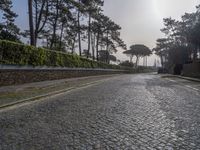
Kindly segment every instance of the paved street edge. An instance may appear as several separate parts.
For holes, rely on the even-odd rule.
[[[84,87],[91,86],[104,81],[108,80],[107,77],[106,79],[102,79],[98,81],[86,83],[81,85],[77,87],[73,87],[62,90],[56,91],[41,95],[25,99],[16,101],[17,102],[10,103],[3,105],[0,106],[0,110],[1,110],[14,106],[21,104],[23,104],[29,102],[41,100],[51,96],[56,96],[63,93],[71,91],[76,89],[80,89]]]

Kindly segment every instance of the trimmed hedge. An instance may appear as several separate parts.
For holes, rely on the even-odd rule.
[[[3,40],[0,40],[0,63],[3,64],[23,65],[42,66],[66,67],[77,68],[93,68],[114,69],[124,69],[126,68],[116,65],[112,65],[90,60],[85,58],[79,57],[78,55],[74,55],[62,52],[54,51],[41,48],[37,48],[32,46],[22,44]]]

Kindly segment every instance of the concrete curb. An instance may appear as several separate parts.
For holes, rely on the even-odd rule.
[[[81,88],[94,85],[100,82],[102,82],[106,80],[107,79],[102,79],[102,80],[91,82],[84,84],[81,85],[77,87],[73,87],[62,90],[57,91],[41,95],[33,97],[27,99],[19,100],[18,101],[6,104],[0,106],[0,111],[6,108],[8,108],[16,105],[23,104],[28,102],[40,100],[51,96],[54,96],[67,92],[77,89],[81,89]]]
[[[172,75],[168,74],[169,75],[165,75],[162,77],[175,77],[187,80],[196,82],[200,82],[200,79],[188,77],[176,75]]]
[[[111,71],[116,72],[127,72],[130,70],[118,69],[111,69],[95,68],[78,68],[62,67],[56,67],[40,66],[35,66],[37,67],[32,66],[28,66],[27,64],[27,66],[13,65],[4,65],[0,64],[0,70],[30,70],[28,71],[32,70],[31,71],[37,70],[42,71],[54,71],[52,70],[57,71],[102,71],[107,72]]]
[[[178,76],[176,77],[180,78],[192,81],[196,82],[200,82],[200,79],[188,77],[182,76]]]

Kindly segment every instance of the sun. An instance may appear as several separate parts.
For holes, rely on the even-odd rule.
[[[153,7],[152,5],[155,15],[160,19],[164,18],[163,17],[163,12],[164,10],[163,9],[165,8],[161,7],[165,4],[163,2],[165,1],[162,0],[152,0],[152,3]]]

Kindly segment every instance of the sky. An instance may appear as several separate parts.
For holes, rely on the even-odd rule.
[[[200,4],[200,0],[105,0],[104,13],[110,17],[118,24],[122,27],[121,36],[127,45],[128,49],[132,44],[144,44],[150,48],[154,48],[156,43],[156,39],[164,36],[160,31],[161,28],[163,28],[163,18],[170,17],[174,18],[179,20],[185,12],[193,12],[197,9],[194,7]],[[155,56],[151,56],[148,61],[148,65],[153,65],[155,60],[155,59],[159,59]],[[128,60],[125,55],[121,55],[122,51],[121,49],[117,55],[123,60]],[[139,63],[142,64],[142,59]]]
[[[170,17],[176,19],[180,19],[182,15],[186,12],[193,12],[197,9],[194,7],[200,4],[200,0],[105,0],[103,10],[104,10],[104,14],[108,16],[118,24],[122,27],[121,34],[122,39],[124,40],[128,48],[133,44],[143,44],[147,46],[151,49],[155,47],[156,39],[164,36],[160,31],[161,28],[163,28],[163,18]],[[15,22],[23,29],[28,29],[27,0],[13,0],[14,10],[19,16]],[[123,50],[119,48],[119,52],[115,55],[121,60],[129,60],[128,57],[122,54]],[[151,56],[148,60],[148,65],[153,65],[155,60],[159,58],[155,56]],[[140,65],[143,62],[141,61]]]

